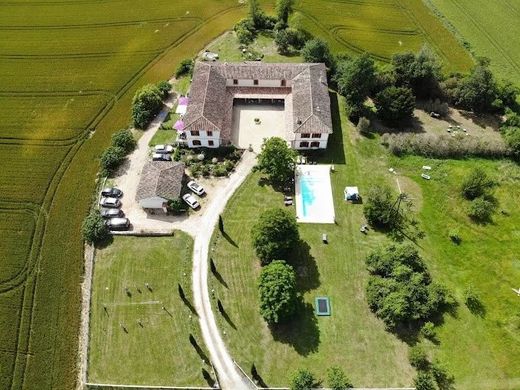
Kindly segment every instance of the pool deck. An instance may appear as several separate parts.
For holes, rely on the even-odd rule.
[[[330,175],[331,165],[297,165],[295,172],[295,195],[297,222],[302,223],[322,223],[331,224],[335,223],[335,216]]]

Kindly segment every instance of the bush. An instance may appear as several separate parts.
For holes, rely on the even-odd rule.
[[[286,259],[299,240],[299,235],[296,220],[293,214],[279,208],[273,208],[265,211],[261,214],[259,220],[253,227],[251,233],[254,248],[257,255],[264,265],[276,259]]]
[[[169,82],[164,80],[158,83],[157,86],[158,89],[162,99],[165,99],[168,95],[170,92],[172,88],[172,86]]]
[[[101,173],[104,176],[108,176],[116,170],[120,165],[125,157],[125,151],[120,147],[115,146],[111,146],[105,150],[100,157]]]
[[[429,368],[430,363],[427,355],[423,348],[419,345],[414,345],[416,346],[411,347],[409,351],[409,358],[410,364],[418,370],[425,370]]]
[[[187,58],[181,61],[177,68],[175,72],[175,78],[179,78],[186,75],[191,75],[193,71],[194,63],[193,59]]]
[[[361,117],[358,122],[358,123],[356,127],[359,133],[364,136],[368,136],[370,133],[371,124],[369,119],[365,117]]]
[[[290,28],[286,28],[285,30],[287,34],[290,46],[291,46],[298,50],[302,49],[307,41],[310,39],[309,35],[307,34],[303,31],[296,29]]]
[[[160,111],[162,107],[162,102],[161,93],[156,85],[149,84],[138,90],[134,96],[132,103],[132,115],[133,123],[136,128],[144,129]]]
[[[234,30],[240,43],[245,45],[249,44],[254,41],[257,33],[253,21],[249,18],[245,18],[240,21],[234,26]]]
[[[103,242],[107,240],[110,234],[105,222],[97,210],[92,210],[83,222],[82,227],[82,232],[84,240],[91,244],[95,244]]]
[[[482,197],[481,198],[477,198],[471,201],[468,211],[469,217],[474,220],[480,222],[486,222],[490,220],[496,206],[495,203]]]
[[[504,139],[506,143],[511,150],[512,156],[516,159],[520,159],[520,127],[515,127],[509,126],[511,127],[502,127],[501,130]]]
[[[276,3],[276,9],[277,17],[278,21],[286,24],[288,21],[289,15],[292,13],[293,9],[293,1],[295,0],[277,0]]]
[[[277,45],[277,49],[280,54],[287,54],[289,51],[290,46],[289,37],[285,29],[281,29],[277,31],[276,31],[274,39],[275,44]]]
[[[112,146],[121,148],[127,154],[133,151],[136,147],[137,143],[131,131],[127,129],[123,129],[118,131],[112,135]]]
[[[292,267],[281,260],[276,260],[263,268],[260,275],[259,283],[260,313],[264,319],[269,324],[278,324],[287,321],[295,312],[297,300],[296,285],[296,276]]]
[[[382,143],[387,146],[390,152],[398,156],[409,154],[417,155],[435,158],[463,158],[471,156],[489,158],[502,158],[510,155],[510,151],[503,140],[497,138],[491,139],[485,139],[477,137],[454,137],[446,135],[424,134],[391,134],[385,133],[382,137]]]
[[[378,115],[382,120],[394,123],[412,118],[415,105],[415,98],[411,89],[409,88],[391,86],[378,93],[375,98],[375,105]]]
[[[290,390],[312,390],[315,385],[316,380],[314,376],[310,371],[304,369],[300,369],[295,373],[294,373],[291,379],[291,383]]]
[[[186,212],[187,210],[186,204],[179,198],[175,198],[177,199],[172,199],[168,201],[167,207],[168,211],[175,215],[177,215]]]
[[[460,236],[459,231],[456,229],[451,229],[448,234],[451,241],[456,244],[458,245],[460,244],[462,240]]]
[[[414,381],[414,385],[416,390],[436,390],[434,379],[431,373],[429,372],[419,371]]]
[[[427,339],[431,340],[435,340],[436,338],[435,325],[431,322],[426,322],[421,328],[421,332],[420,330],[421,335]]]
[[[454,376],[448,372],[447,368],[439,362],[437,361],[431,365],[431,372],[440,390],[450,390],[454,389],[453,385],[454,381]]]
[[[471,200],[484,195],[495,185],[494,181],[489,178],[485,171],[478,167],[472,170],[464,179],[461,186],[461,193],[464,198]]]
[[[287,146],[287,142],[285,140],[278,137],[272,137],[263,142],[261,152],[258,154],[257,159],[258,163],[256,169],[266,174],[271,182],[278,185],[286,183],[291,178],[294,176],[296,151]]]
[[[327,375],[328,383],[329,387],[333,390],[343,390],[353,388],[353,384],[351,382],[347,377],[344,372],[341,368],[337,366],[333,366],[327,370]]]
[[[213,175],[217,177],[227,176],[228,172],[225,165],[223,164],[217,164],[219,165],[215,165],[213,169]]]
[[[464,293],[464,300],[465,304],[471,312],[479,311],[482,306],[481,300],[479,295],[477,291],[472,287],[474,286],[468,286]]]
[[[388,186],[377,185],[370,188],[368,192],[363,211],[365,217],[370,225],[379,228],[390,229],[395,226],[399,226],[401,222],[401,218],[398,213],[396,213],[394,208],[395,198]]]

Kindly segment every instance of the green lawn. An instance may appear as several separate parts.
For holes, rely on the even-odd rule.
[[[202,375],[202,369],[212,372],[208,365],[202,363],[202,358],[189,342],[189,333],[193,334],[199,345],[203,345],[197,318],[179,296],[178,284],[182,285],[187,301],[191,306],[191,265],[192,239],[184,233],[176,232],[174,237],[149,238],[137,237],[116,237],[111,245],[97,252],[94,269],[91,311],[88,381],[96,383],[113,383],[151,385],[200,386],[207,384]],[[129,295],[124,291],[129,288]]]
[[[367,274],[363,260],[368,251],[390,240],[373,230],[366,237],[358,231],[363,222],[362,205],[345,204],[342,192],[345,185],[358,185],[363,196],[372,184],[385,181],[397,188],[396,177],[388,172],[389,167],[397,168],[400,187],[413,198],[426,237],[418,243],[435,280],[445,284],[454,294],[460,304],[454,316],[447,314],[438,325],[439,345],[425,342],[432,356],[441,360],[455,376],[457,388],[513,388],[510,381],[520,373],[520,362],[515,358],[520,351],[519,329],[520,319],[515,308],[518,298],[511,290],[520,277],[518,230],[520,212],[513,207],[520,200],[517,189],[520,179],[520,169],[512,163],[475,160],[442,162],[413,157],[399,159],[391,156],[380,146],[378,138],[368,139],[360,137],[343,115],[334,117],[335,131],[326,154],[320,161],[335,163],[336,172],[331,175],[333,188],[337,225],[298,225],[304,243],[295,253],[292,260],[297,270],[299,287],[304,297],[305,307],[300,309],[298,317],[282,330],[270,331],[258,313],[257,279],[261,268],[251,246],[250,229],[264,208],[283,205],[283,196],[261,181],[261,174],[253,173],[231,200],[223,216],[227,237],[215,232],[211,254],[220,275],[209,280],[229,317],[219,317],[220,327],[226,331],[226,340],[233,356],[247,372],[254,363],[262,379],[270,386],[287,386],[289,374],[299,367],[307,367],[324,379],[327,367],[336,364],[342,366],[358,387],[411,386],[414,372],[408,363],[408,345],[394,335],[384,330],[384,326],[368,309],[364,292]],[[492,225],[479,226],[468,220],[464,212],[465,202],[457,195],[461,176],[472,167],[478,165],[484,166],[501,182],[496,192],[502,208],[510,215],[497,214]],[[470,313],[462,303],[462,293],[469,283],[479,291],[486,309],[485,317],[478,317]],[[330,296],[333,316],[316,318],[312,312],[315,296]],[[452,244],[447,235],[453,226],[460,230],[463,241],[459,247]],[[425,181],[420,177],[422,164],[432,165],[432,181]],[[328,233],[329,245],[321,243],[321,233]],[[341,100],[338,108],[342,114],[344,107]]]
[[[520,26],[517,22],[520,15],[520,0],[501,1],[469,0],[452,1],[448,0],[428,0],[470,44],[476,55],[488,57],[491,61],[491,66],[500,78],[513,81],[516,85],[520,85]]]

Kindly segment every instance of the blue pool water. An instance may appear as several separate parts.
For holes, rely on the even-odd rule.
[[[319,189],[319,184],[323,181],[319,179],[310,175],[302,175],[299,180],[300,187],[300,191],[302,202],[302,208],[303,216],[307,217],[314,204],[316,200],[316,193]]]

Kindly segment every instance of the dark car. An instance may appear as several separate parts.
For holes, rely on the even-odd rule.
[[[128,218],[110,218],[106,223],[107,227],[111,230],[125,230],[129,229],[130,225],[130,222]]]
[[[109,188],[105,188],[101,191],[101,195],[105,197],[114,197],[118,198],[122,196],[123,194],[123,193],[120,189],[113,187],[107,187]]]
[[[101,216],[104,218],[109,218],[124,217],[124,213],[121,209],[113,208],[102,208],[100,211]]]

